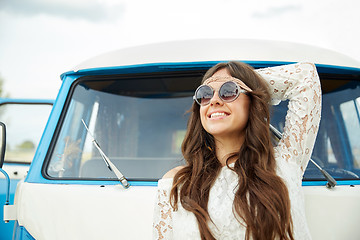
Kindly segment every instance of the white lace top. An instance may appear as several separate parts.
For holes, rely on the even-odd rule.
[[[315,66],[311,63],[299,63],[256,70],[269,84],[274,103],[289,98],[288,110],[282,139],[275,148],[275,157],[277,164],[277,174],[282,177],[288,188],[291,205],[291,214],[293,222],[294,238],[302,240],[311,239],[305,216],[303,192],[301,186],[303,174],[310,158],[317,133],[320,119],[321,107],[321,91],[319,79]],[[208,224],[216,239],[244,239],[246,227],[235,218],[233,208],[234,193],[237,189],[238,175],[226,166],[221,171],[210,191],[208,206],[208,211],[213,223]],[[158,192],[154,211],[153,234],[153,239],[193,239],[201,239],[196,218],[192,213],[185,210],[178,203],[178,210],[174,212],[169,202],[169,197],[173,179],[168,178],[159,180],[158,185]]]

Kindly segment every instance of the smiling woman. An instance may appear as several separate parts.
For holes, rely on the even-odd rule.
[[[203,79],[203,84],[214,89],[211,95],[203,95],[196,91],[194,99],[200,99],[193,103],[187,131],[182,147],[182,151],[186,162],[185,166],[172,171],[159,181],[158,202],[155,207],[154,232],[154,239],[199,239],[223,239],[230,237],[245,239],[311,239],[306,222],[300,182],[314,145],[320,119],[321,105],[321,92],[319,78],[314,64],[302,63],[266,69],[256,71],[246,64],[238,62],[218,63],[208,70]],[[290,101],[283,140],[273,149],[269,130],[270,118],[269,104],[271,97]],[[234,84],[225,102],[220,90],[227,83],[229,78],[233,78],[243,88],[248,89],[247,94],[241,94],[235,90],[239,87]]]

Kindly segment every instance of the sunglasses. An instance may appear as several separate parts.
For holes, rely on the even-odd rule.
[[[224,83],[223,83],[218,91],[218,95],[221,100],[228,103],[236,100],[241,93],[246,93],[247,91],[243,89],[236,83],[232,81],[228,81]],[[201,106],[205,106],[209,104],[214,95],[215,91],[213,88],[208,85],[202,85],[197,88],[193,97],[194,100]]]

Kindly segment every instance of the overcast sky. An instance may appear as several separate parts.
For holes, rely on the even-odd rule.
[[[360,61],[360,32],[359,28],[360,18],[360,1],[356,0],[337,1],[333,0],[252,0],[248,1],[232,0],[123,0],[14,0],[0,0],[0,75],[5,81],[5,90],[11,97],[24,98],[55,98],[61,83],[59,76],[84,60],[102,53],[121,48],[149,43],[186,39],[213,38],[236,38],[281,40],[309,44],[326,48],[345,54]]]

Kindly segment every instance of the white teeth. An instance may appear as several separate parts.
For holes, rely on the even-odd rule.
[[[210,117],[213,118],[222,116],[226,116],[227,115],[223,112],[214,112],[216,113],[212,113]]]

